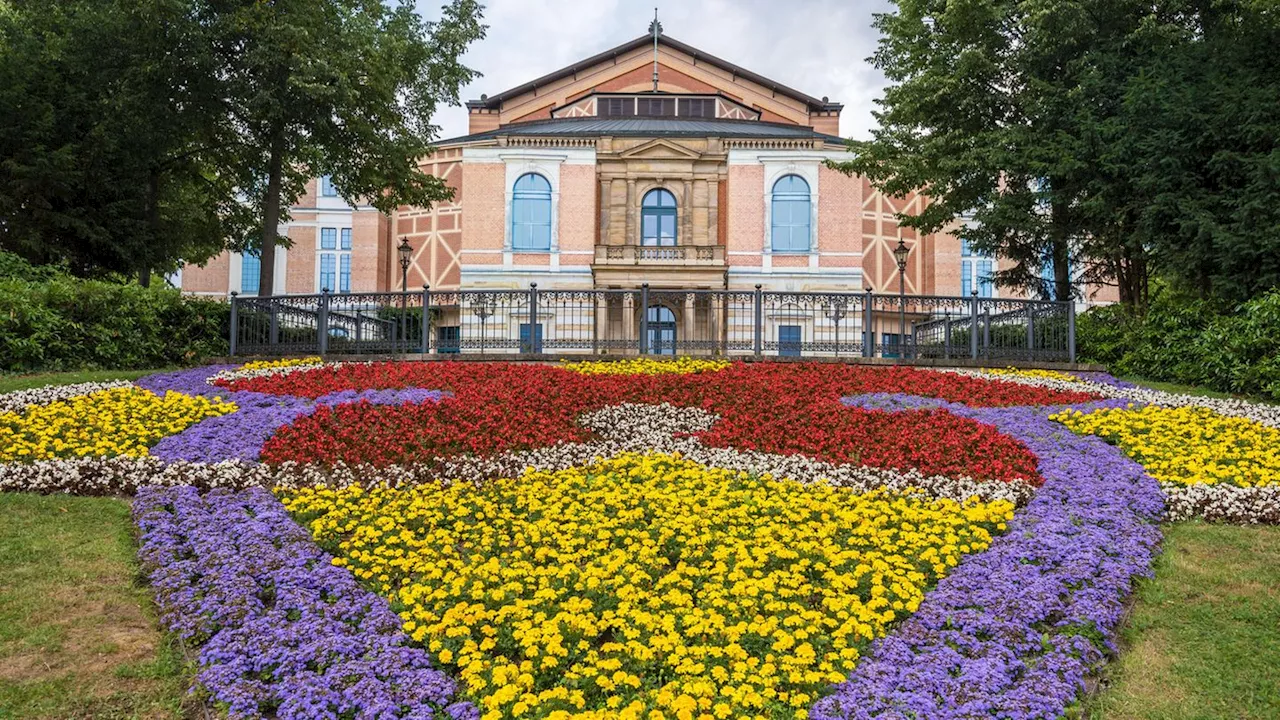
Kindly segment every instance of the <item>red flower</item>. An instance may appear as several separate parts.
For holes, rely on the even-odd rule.
[[[990,427],[940,410],[894,413],[844,407],[839,401],[842,396],[873,392],[905,393],[982,406],[1077,403],[1097,399],[1090,395],[906,368],[827,364],[736,364],[725,371],[690,375],[586,376],[552,367],[527,364],[483,364],[458,362],[384,363],[342,366],[234,381],[232,389],[315,397],[340,390],[421,387],[451,391],[455,395],[438,403],[400,406],[357,404],[322,409],[278,431],[261,451],[264,462],[428,463],[453,454],[482,455],[589,439],[589,433],[576,422],[581,413],[621,402],[658,403],[703,407],[723,419],[701,437],[706,444],[781,453],[798,453],[833,462],[918,470],[930,474],[1038,482],[1035,457],[1025,446]]]

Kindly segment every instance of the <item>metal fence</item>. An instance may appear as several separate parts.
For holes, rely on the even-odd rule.
[[[527,290],[470,290],[356,293],[244,297],[231,294],[231,355],[374,354],[704,355],[708,356],[853,357],[1052,361],[1075,362],[1074,303],[971,297],[881,295],[870,293],[810,293],[751,290],[678,290],[643,286],[638,289],[540,290],[534,284]]]

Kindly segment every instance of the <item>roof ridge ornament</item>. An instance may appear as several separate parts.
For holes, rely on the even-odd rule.
[[[653,74],[652,78],[653,86],[653,92],[658,92],[659,85],[658,62],[658,40],[663,30],[661,24],[658,19],[658,8],[655,7],[654,19],[649,26],[649,32],[653,39]]]

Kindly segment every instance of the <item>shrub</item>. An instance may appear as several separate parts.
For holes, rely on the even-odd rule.
[[[0,279],[0,371],[27,371],[101,368],[122,369],[192,364],[210,356],[226,355],[230,308],[222,302],[185,297],[176,290],[80,279],[58,274],[45,278],[16,276],[16,272]]]
[[[1117,374],[1205,386],[1219,391],[1261,396],[1280,400],[1280,288],[1233,308],[1223,308],[1212,302],[1163,294],[1155,299],[1144,316],[1117,305],[1091,309],[1080,317],[1077,334],[1081,359],[1106,364]]]

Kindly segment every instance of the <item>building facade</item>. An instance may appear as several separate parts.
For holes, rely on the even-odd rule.
[[[509,90],[468,102],[469,134],[440,142],[421,167],[454,189],[454,199],[428,208],[405,206],[388,215],[367,206],[348,206],[324,177],[312,181],[283,229],[293,246],[277,251],[277,294],[374,292],[408,290],[518,290],[536,283],[541,290],[629,289],[748,290],[758,286],[772,292],[898,292],[900,279],[893,251],[901,240],[910,250],[902,280],[908,295],[1000,296],[987,278],[996,261],[971,252],[951,233],[920,235],[897,224],[896,213],[918,211],[922,196],[886,197],[863,179],[830,170],[824,163],[848,158],[838,128],[842,105],[785,86],[663,35],[644,36]],[[182,289],[202,295],[257,294],[259,268],[255,257],[225,254],[200,267],[186,267],[181,274]],[[674,307],[650,320],[684,325],[691,322],[690,309]],[[408,273],[402,273],[396,249],[404,240],[412,249]]]

